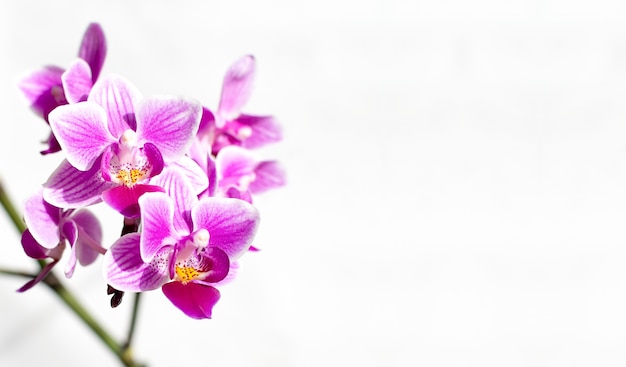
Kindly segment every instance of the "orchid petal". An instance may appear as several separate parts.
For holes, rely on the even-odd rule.
[[[160,249],[167,245],[174,245],[178,240],[178,235],[172,223],[174,214],[174,205],[171,199],[164,193],[157,192],[153,193],[146,193],[139,198],[139,203],[141,210],[142,223],[143,229],[141,233],[141,242],[140,255],[144,262],[150,262]]]
[[[108,116],[108,129],[114,137],[119,138],[126,130],[131,129],[135,130],[136,126],[135,113],[135,107],[142,96],[137,88],[121,76],[113,75],[107,75],[95,83],[87,100],[92,101],[103,107]]]
[[[193,141],[187,154],[189,157],[191,159],[202,169],[206,177],[206,171],[205,169],[207,165],[206,160],[207,162],[207,155],[209,151],[210,147],[203,142],[196,138]]]
[[[78,229],[76,224],[72,221],[66,221],[63,225],[61,230],[64,237],[70,244],[70,256],[66,263],[64,271],[65,275],[68,279],[72,277],[75,269],[77,260],[76,251],[76,244],[78,237]]]
[[[217,155],[221,149],[227,146],[234,145],[241,145],[241,141],[237,138],[227,132],[222,132],[217,134],[213,143],[211,146],[211,151],[213,155]]]
[[[109,145],[104,151],[101,157],[101,161],[100,170],[103,180],[111,182],[115,180],[115,177],[111,175],[111,171],[110,169],[112,165],[111,162],[113,159],[117,157],[116,151],[117,145]]]
[[[24,219],[25,223],[36,242],[45,248],[51,249],[57,246],[59,242],[59,230],[58,226],[60,221],[61,209],[58,208],[44,201],[43,196],[43,189],[41,189],[35,194],[25,201]]]
[[[205,145],[197,139],[195,139],[188,153],[192,163],[199,169],[198,173],[202,172],[202,178],[195,173],[189,172],[194,177],[191,180],[201,179],[203,181],[199,181],[193,185],[199,190],[204,185],[204,189],[197,191],[198,197],[213,196],[216,186],[216,174],[214,160],[210,151],[211,147]],[[174,163],[175,166],[178,163]]]
[[[215,247],[207,247],[202,251],[202,256],[210,259],[211,265],[211,269],[204,275],[203,281],[213,283],[218,282],[224,279],[228,274],[230,267],[230,261],[228,255],[224,251],[219,248]]]
[[[213,286],[219,287],[220,286],[228,284],[234,280],[239,272],[239,267],[240,269],[239,263],[236,261],[231,261],[230,264],[229,268],[228,273],[225,278],[221,280],[218,282],[213,283]]]
[[[87,62],[90,67],[92,76],[93,83],[97,80],[105,60],[107,49],[106,41],[104,33],[100,25],[96,23],[91,23],[85,32],[80,47],[78,56]]]
[[[94,214],[87,210],[78,210],[72,217],[72,220],[76,225],[78,229],[78,237],[75,245],[76,249],[76,253],[79,263],[84,266],[88,265],[94,262],[100,253],[104,253],[104,249],[101,245],[102,241],[102,228],[98,219]]]
[[[255,174],[255,180],[251,183],[249,188],[252,193],[257,194],[264,192],[270,189],[281,187],[286,185],[286,174],[284,168],[277,161],[263,161],[258,164],[254,172]]]
[[[153,185],[145,185],[139,184],[130,188],[125,186],[119,186],[108,189],[102,193],[102,198],[104,202],[124,216],[128,218],[136,218],[140,216],[140,211],[138,201],[140,196],[147,192],[164,192],[161,187]]]
[[[96,104],[89,102],[76,103],[78,104],[60,106],[50,113],[49,118],[51,127],[60,145],[65,152],[67,160],[75,167],[82,171],[86,171],[90,169],[98,157],[100,157],[106,147],[117,141],[109,132],[106,127],[106,115],[104,110]]]
[[[100,202],[102,192],[117,185],[114,183],[102,180],[99,161],[95,163],[89,171],[81,171],[72,166],[67,160],[64,160],[52,174],[44,185],[43,194],[44,199],[49,203],[60,208],[76,208],[91,205]]]
[[[138,144],[150,142],[156,145],[166,161],[173,161],[181,157],[188,151],[197,132],[202,112],[202,106],[197,102],[190,99],[167,97],[154,97],[145,99],[139,104],[136,113]]]
[[[190,182],[178,168],[177,166],[167,166],[161,174],[152,179],[151,183],[155,184],[163,188],[165,192],[171,199],[174,205],[173,218],[172,222],[176,232],[188,234],[192,229],[190,213],[190,209],[198,200],[195,194],[192,186]]]
[[[278,142],[282,140],[282,128],[273,116],[258,116],[242,114],[235,121],[250,128],[250,135],[241,141],[241,146],[247,149],[255,149],[269,144]]]
[[[86,100],[93,85],[91,71],[88,64],[83,59],[76,59],[62,75],[62,79],[63,87],[67,101],[71,104]]]
[[[208,154],[207,159],[207,173],[209,184],[207,191],[207,196],[214,196],[216,190],[218,186],[217,177],[217,170],[215,160],[212,155]]]
[[[32,71],[22,77],[18,84],[18,87],[26,98],[31,104],[38,100],[43,93],[49,93],[51,88],[62,85],[62,81],[61,77],[65,70],[56,66],[46,66],[45,68]]]
[[[36,277],[25,284],[16,291],[20,293],[28,290],[38,283],[43,280],[54,267],[58,262],[59,261],[58,259],[48,263],[44,266]]]
[[[61,148],[53,133],[51,132],[47,140],[42,142],[47,144],[48,148],[39,152],[43,155],[54,153],[62,150],[61,149]]]
[[[165,165],[162,155],[158,149],[154,144],[148,142],[143,145],[143,152],[145,155],[147,160],[151,166],[150,171],[150,177],[156,176],[161,173]]]
[[[248,101],[252,91],[255,72],[255,58],[251,55],[246,55],[238,60],[230,66],[224,78],[221,97],[218,110],[218,114],[222,119],[231,120],[239,116],[242,108]]]
[[[193,192],[197,195],[206,190],[209,184],[209,180],[206,173],[204,171],[197,163],[187,156],[183,156],[178,160],[172,163],[171,166],[175,167],[184,175],[191,185]]]
[[[49,113],[58,106],[67,103],[62,88],[62,76],[64,69],[54,66],[48,66],[43,69],[34,71],[21,78],[18,86],[30,104],[33,111],[43,118],[47,121]]]
[[[144,262],[140,254],[140,234],[136,233],[131,233],[121,237],[112,245],[104,256],[103,261],[104,276],[108,284],[118,290],[126,292],[138,292],[152,290],[161,286],[169,280],[168,272],[171,249],[165,249],[154,256],[152,262]]]
[[[212,309],[218,301],[220,297],[219,291],[213,287],[191,282],[192,283],[183,284],[179,282],[171,282],[163,285],[162,290],[166,297],[178,308],[191,318],[198,319],[211,318]]]
[[[235,146],[228,146],[220,150],[215,160],[218,184],[222,188],[234,186],[242,190],[247,190],[249,185],[254,179],[254,170],[257,164],[255,158],[248,150]]]
[[[24,251],[26,255],[34,259],[40,260],[44,259],[48,257],[48,249],[40,245],[36,239],[32,235],[29,228],[22,233],[21,239],[21,243]]]
[[[213,113],[207,108],[203,106],[202,109],[202,114],[201,119],[199,124],[198,133],[197,133],[200,138],[208,134],[211,134],[215,128],[215,117]]]
[[[60,229],[63,238],[67,240],[69,242],[71,247],[74,247],[78,238],[78,229],[76,223],[70,220],[71,221],[65,221]]]
[[[77,260],[76,253],[76,249],[72,247],[71,249],[70,247],[70,254],[65,266],[64,270],[64,274],[67,279],[71,279],[73,276],[76,266]]]
[[[235,187],[229,187],[222,196],[229,198],[233,198],[246,201],[246,202],[251,203],[252,203],[252,197],[249,191],[247,190],[241,190]]]
[[[201,229],[207,229],[210,234],[209,246],[219,247],[233,260],[245,253],[253,239],[257,229],[259,221],[259,214],[257,209],[250,204],[244,201],[236,199],[220,198],[203,198],[197,205],[192,208],[192,218],[194,225],[194,231]]]

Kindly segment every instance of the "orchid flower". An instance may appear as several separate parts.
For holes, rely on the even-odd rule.
[[[70,257],[65,267],[65,274],[67,278],[71,278],[74,272],[77,261],[84,266],[88,265],[94,262],[99,254],[104,254],[106,250],[101,246],[102,236],[102,230],[98,219],[89,211],[85,209],[77,210],[63,210],[44,201],[42,191],[40,189],[36,194],[30,197],[25,204],[24,220],[28,228],[22,235],[22,245],[26,254],[32,258],[40,260],[47,259],[53,259],[42,270],[39,275],[19,289],[20,292],[26,291],[43,279],[59,261],[68,242],[70,246]]]
[[[148,184],[149,179],[160,173],[165,165],[173,163],[184,166],[189,174],[201,172],[190,159],[183,156],[190,146],[197,131],[201,115],[201,106],[193,100],[171,96],[142,98],[138,90],[122,77],[111,75],[99,80],[94,85],[86,101],[57,107],[49,116],[50,125],[67,158],[52,175],[44,186],[44,196],[47,201],[60,207],[71,208],[89,205],[103,200],[126,217],[137,217],[139,213],[137,198],[146,192],[163,191],[160,187]],[[206,187],[207,183],[204,176],[197,185]]]
[[[87,95],[92,84],[98,79],[104,62],[107,50],[106,41],[103,30],[98,23],[92,23],[88,27],[83,36],[78,55],[79,59],[74,62],[67,71],[57,66],[47,66],[43,69],[32,72],[21,79],[18,86],[30,104],[33,111],[48,123],[49,113],[57,107],[68,103],[73,103]],[[47,141],[48,148],[40,153],[45,154],[57,152],[61,149],[52,131]]]
[[[262,116],[250,115],[242,113],[242,109],[249,99],[252,92],[256,66],[256,61],[252,55],[246,55],[231,65],[224,77],[221,96],[217,111],[214,115],[209,109],[204,108],[203,115],[198,134],[198,139],[205,144],[209,145],[214,155],[225,146],[236,145],[250,149],[257,148],[270,143],[282,140],[281,130],[279,125],[273,116]]]
[[[169,195],[161,192],[147,193],[139,198],[142,226],[141,233],[126,234],[114,243],[104,257],[104,275],[107,283],[116,289],[127,292],[139,292],[153,290],[161,287],[164,294],[173,304],[190,317],[198,319],[211,317],[213,307],[221,296],[216,286],[226,279],[236,260],[245,253],[253,239],[259,222],[258,210],[245,201],[226,198],[204,198],[199,200],[194,193],[191,185],[182,174],[177,173],[176,169],[170,169],[159,176],[159,180]]]
[[[284,186],[286,182],[284,169],[277,161],[260,161],[249,151],[237,146],[227,146],[220,150],[215,159],[215,177],[214,181],[216,184],[215,191],[211,193],[208,190],[203,194],[211,196],[231,197],[241,199],[251,203],[253,196],[274,188]]]

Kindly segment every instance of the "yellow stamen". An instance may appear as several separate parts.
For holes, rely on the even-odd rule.
[[[192,267],[187,267],[189,266],[182,267],[176,266],[175,271],[179,281],[185,284],[199,277],[200,277],[201,273],[199,271]]]
[[[145,174],[147,173],[147,169],[131,169],[129,170],[119,170],[117,174],[116,178],[123,182],[124,186],[130,187],[134,186],[138,181],[142,179]]]

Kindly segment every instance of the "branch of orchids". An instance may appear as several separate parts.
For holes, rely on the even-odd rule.
[[[144,367],[133,360],[130,345],[130,337],[124,345],[120,345],[92,316],[81,304],[73,294],[63,285],[58,277],[51,270],[42,281],[86,324],[119,359],[126,367]],[[20,234],[24,232],[26,228],[21,216],[16,209],[8,195],[1,180],[0,181],[0,203],[7,214]],[[0,274],[4,274],[34,278],[35,275],[24,272],[5,269],[0,269]],[[134,331],[134,326],[136,319],[136,311],[137,305],[134,306],[132,319],[130,329]],[[38,260],[39,267],[43,269],[46,264],[44,260]],[[132,332],[128,336],[132,336]]]

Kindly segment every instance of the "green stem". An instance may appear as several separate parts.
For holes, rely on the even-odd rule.
[[[66,305],[80,318],[125,365],[129,367],[137,365],[131,361],[130,362],[122,358],[122,349],[120,346],[110,335],[91,315],[79,302],[69,290],[62,285],[57,277],[52,272],[44,279],[44,283],[57,294]]]
[[[30,278],[34,278],[37,276],[36,275],[29,273],[21,271],[6,269],[4,269],[0,268],[0,274],[6,275],[10,275],[23,277]]]
[[[15,208],[7,194],[1,181],[0,182],[0,201],[5,211],[9,217],[12,221],[19,234],[23,233],[26,229],[26,226],[23,221],[21,216]]]
[[[114,339],[91,315],[80,303],[72,293],[62,284],[57,276],[51,271],[43,281],[103,342],[118,358],[126,367],[141,367],[132,358],[130,354],[126,352],[127,347],[120,346]],[[20,234],[27,229],[20,215],[11,201],[8,196],[0,180],[0,203],[5,211],[12,221],[16,229]],[[0,273],[5,274],[31,276],[30,274],[8,270],[2,270]],[[45,266],[44,260],[38,260],[41,269]],[[135,319],[135,314],[132,319]]]
[[[138,318],[138,313],[141,296],[141,292],[134,294],[132,315],[126,341],[123,346],[123,355],[128,357],[132,356],[132,348],[131,348],[133,340],[135,333],[136,325]]]

